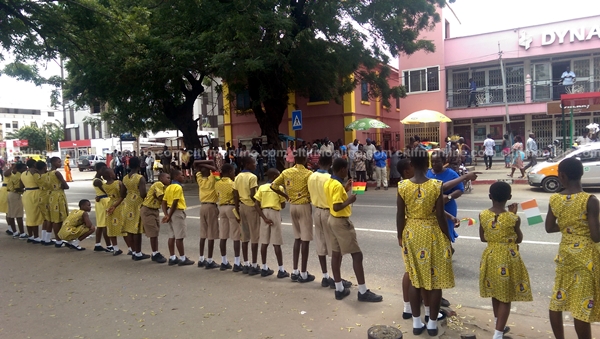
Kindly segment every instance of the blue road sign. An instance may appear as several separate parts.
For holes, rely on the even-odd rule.
[[[302,112],[301,110],[297,110],[292,112],[292,128],[294,131],[303,129],[302,128]]]

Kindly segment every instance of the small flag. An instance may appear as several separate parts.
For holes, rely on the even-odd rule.
[[[366,187],[367,183],[365,182],[353,182],[352,187],[352,192],[353,194],[360,195],[365,194]]]
[[[476,224],[477,222],[477,220],[473,218],[462,218],[461,220],[460,218],[461,224],[463,221],[467,221],[469,223],[466,225],[471,226],[472,226]]]
[[[527,219],[528,224],[531,226],[537,224],[543,223],[544,222],[539,208],[537,203],[535,199],[531,199],[521,203],[521,207]]]
[[[215,178],[217,181],[221,179],[221,177],[220,172],[215,171],[211,173]]]

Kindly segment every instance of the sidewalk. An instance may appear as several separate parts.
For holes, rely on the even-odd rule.
[[[467,166],[468,172],[479,172],[478,179],[471,184],[480,185],[490,185],[498,181],[504,181],[510,184],[521,184],[528,185],[528,181],[526,176],[522,179],[517,178],[521,175],[519,170],[515,170],[515,172],[512,179],[508,176],[511,172],[511,168],[505,168],[504,162],[497,161],[492,164],[492,168],[486,171],[485,165],[482,161],[478,161],[476,165],[471,166]]]

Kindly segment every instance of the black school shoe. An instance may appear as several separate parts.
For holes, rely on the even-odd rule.
[[[270,269],[264,270],[265,269],[261,269],[261,277],[266,277],[274,274],[274,271]]]
[[[290,277],[292,281],[293,282],[297,282],[299,277],[300,277],[300,274],[296,274],[292,273]]]
[[[46,242],[42,241],[41,244],[44,246],[51,246],[55,244],[54,242],[50,241]]]
[[[119,249],[118,251],[114,251],[113,254],[113,256],[117,256],[123,253],[123,251]]]
[[[250,266],[249,270],[248,275],[252,276],[257,275],[261,273],[261,271],[258,266],[256,267],[254,267]]]
[[[10,230],[7,230],[5,231],[7,235],[12,236],[13,236],[14,233]]]
[[[441,306],[444,307],[449,307],[451,305],[449,301],[447,299],[443,298],[441,298]]]
[[[194,265],[192,264],[196,263],[188,258],[187,257],[185,261],[181,261],[181,260],[179,261],[178,266],[183,266]]]
[[[79,251],[83,251],[86,249],[80,246],[77,246],[71,245],[70,249],[76,250]]]
[[[307,278],[305,279],[300,275],[298,278],[298,282],[301,283],[311,282],[315,280],[315,276],[310,274],[307,271]]]
[[[135,261],[139,261],[147,259],[151,257],[151,256],[147,254],[143,254],[143,252],[141,256],[133,256],[133,260]]]
[[[369,290],[368,290],[363,294],[362,295],[359,291],[358,294],[358,301],[365,302],[381,302],[383,299],[383,297],[374,293]]]
[[[413,328],[413,333],[414,335],[418,335],[422,334],[422,332],[426,329],[426,325],[423,325],[422,328]]]
[[[349,288],[352,287],[353,284],[351,282],[344,279],[340,280],[345,288]],[[335,282],[332,277],[328,278],[329,287],[332,289],[336,289]],[[325,287],[327,286],[323,286],[323,282],[322,281],[322,286]]]
[[[232,265],[229,263],[227,263],[227,264],[221,263],[220,267],[220,271],[223,271],[232,269]]]
[[[412,317],[412,313],[403,312],[402,317],[405,320],[411,319]]]
[[[281,279],[286,278],[290,276],[288,272],[286,271],[278,271],[277,278]]]
[[[212,269],[217,268],[220,266],[215,262],[214,261],[209,263],[207,261],[207,264],[206,262],[205,269]]]
[[[153,255],[151,261],[162,264],[163,263],[164,263],[168,260],[160,253],[155,254],[157,255]]]
[[[245,274],[249,274],[250,270],[251,267],[249,266],[244,265],[242,269],[242,273]]]
[[[341,300],[343,299],[350,294],[350,289],[345,287],[343,291],[335,291],[335,299],[337,300]]]
[[[434,328],[436,329],[427,329],[427,331],[430,337],[431,336],[437,336],[438,334],[438,328]]]
[[[55,248],[59,248],[64,247],[62,246],[66,243],[65,242],[59,243],[55,242],[54,244]]]
[[[205,266],[207,262],[205,260],[203,261],[199,261],[197,264],[197,266],[198,268],[205,267]]]
[[[235,272],[241,272],[243,271],[243,267],[240,265],[235,265],[234,263],[232,271]]]
[[[101,246],[95,246],[94,249],[95,252],[106,252],[107,250],[107,249]]]
[[[180,261],[180,259],[178,258],[174,259],[169,259],[168,264],[169,266],[178,265],[178,264]]]

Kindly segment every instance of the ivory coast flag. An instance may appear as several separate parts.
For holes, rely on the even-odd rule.
[[[528,224],[531,226],[537,224],[543,223],[543,219],[539,208],[537,203],[535,199],[531,199],[521,203],[521,207],[527,219]]]
[[[360,195],[365,194],[366,186],[367,183],[365,182],[353,182],[352,189],[352,193],[358,195]]]
[[[221,179],[220,172],[214,171],[211,174],[214,176],[217,181]]]
[[[462,221],[460,222],[466,221],[468,222],[468,226],[472,226],[476,224],[477,222],[477,220],[473,218],[463,218],[459,220]]]

